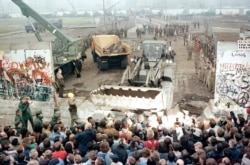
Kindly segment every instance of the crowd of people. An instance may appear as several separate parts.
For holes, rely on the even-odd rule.
[[[32,128],[33,132],[28,130],[28,117],[22,126],[16,122],[16,129],[9,126],[4,126],[0,133],[0,165],[10,164],[31,165],[81,164],[88,165],[92,164],[99,165],[120,165],[124,164],[129,165],[189,165],[228,165],[239,164],[246,165],[250,164],[250,148],[249,144],[250,136],[250,128],[249,121],[241,115],[235,115],[232,111],[224,118],[217,119],[215,118],[200,120],[192,116],[186,111],[180,112],[172,123],[173,116],[168,116],[167,111],[153,112],[148,116],[141,114],[136,115],[130,112],[124,113],[123,117],[119,119],[110,113],[98,121],[92,117],[88,117],[87,121],[81,122],[75,117],[70,128],[65,127],[60,118],[60,110],[56,108],[54,114],[50,122],[43,122],[42,112],[37,112],[35,120],[31,120]],[[23,122],[22,115],[23,109],[20,110],[21,104],[18,111],[19,121]],[[25,97],[21,103],[24,104],[27,100]]]

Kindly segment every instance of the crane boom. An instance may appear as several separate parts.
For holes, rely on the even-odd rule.
[[[77,60],[81,60],[85,58],[86,58],[84,50],[84,43],[83,39],[80,38],[74,39],[68,37],[64,34],[57,28],[29,6],[21,0],[12,0],[12,2],[16,4],[20,9],[23,15],[27,17],[31,17],[55,36],[56,38],[54,42],[52,42],[52,48],[53,58],[55,69],[60,67],[65,74],[68,74],[69,72],[73,72],[76,59]],[[39,34],[35,33],[36,37],[37,37],[38,41],[42,41]]]
[[[12,0],[21,10],[23,15],[27,17],[31,17],[44,27],[49,31],[55,36],[59,39],[67,44],[73,42],[70,39],[52,24],[49,22],[34,10],[21,0]]]

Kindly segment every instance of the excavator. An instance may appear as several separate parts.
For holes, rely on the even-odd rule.
[[[170,109],[172,108],[175,75],[176,63],[167,61],[167,56],[169,53],[169,43],[163,40],[145,40],[142,44],[142,55],[131,59],[134,65],[129,65],[126,69],[123,74],[122,79],[120,84],[116,86],[112,85],[103,85],[98,89],[91,92],[91,97],[93,102],[97,105],[108,106],[118,110],[132,110],[136,111],[141,110],[145,110],[158,111]]]
[[[84,40],[79,38],[75,39],[69,37],[64,34],[57,28],[29,6],[24,2],[21,0],[12,0],[12,2],[16,4],[21,10],[22,14],[28,18],[31,17],[38,23],[51,33],[54,37],[55,35],[56,39],[50,43],[52,43],[52,51],[54,67],[55,73],[59,68],[63,71],[62,72],[63,75],[67,75],[72,73],[76,73],[78,78],[79,76],[80,78],[80,72],[82,68],[82,60],[86,59],[84,44]],[[38,30],[33,26],[32,26],[36,37],[39,42],[43,41],[40,35]],[[30,20],[30,24],[32,25],[32,23]]]

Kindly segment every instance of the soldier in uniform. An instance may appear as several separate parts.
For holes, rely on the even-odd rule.
[[[71,125],[73,125],[73,118],[78,118],[77,111],[76,101],[73,93],[69,93],[68,96],[68,100],[69,110],[71,118]]]
[[[18,134],[22,133],[21,132],[21,130],[24,126],[25,128],[25,124],[24,121],[22,117],[22,111],[19,109],[16,110],[15,123],[15,129],[16,129]]]
[[[22,97],[18,106],[18,110],[19,108],[22,112],[22,116],[24,123],[24,127],[28,128],[28,121],[30,121],[32,128],[32,129],[34,128],[34,124],[31,111],[29,105],[30,107],[30,98],[27,96],[23,96],[25,97]]]
[[[36,112],[36,116],[34,121],[34,125],[40,125],[42,129],[43,127],[43,115],[41,110],[40,110]]]
[[[191,60],[193,51],[193,46],[191,42],[187,43],[187,45],[188,56],[187,60]]]
[[[77,78],[80,78],[81,76],[80,71],[81,73],[82,68],[82,64],[80,60],[76,59],[78,60],[74,60],[73,63],[74,67],[74,71],[75,73]]]
[[[64,78],[62,74],[62,70],[59,68],[56,74],[56,85],[58,89],[59,95],[59,97],[63,98],[61,97],[63,97],[64,87],[65,87],[64,84]]]
[[[124,38],[127,38],[127,28],[125,28],[124,31]]]
[[[54,126],[59,123],[61,123],[61,114],[59,110],[55,110],[57,111],[54,111],[54,114],[50,122],[51,128],[52,131],[54,127]]]
[[[184,42],[184,46],[185,46],[187,39],[188,36],[186,32],[184,32],[184,37],[183,38]]]

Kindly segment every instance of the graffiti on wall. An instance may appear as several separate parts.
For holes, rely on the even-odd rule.
[[[39,101],[49,101],[51,97],[52,91],[52,85],[51,80],[53,69],[51,65],[51,52],[48,48],[48,50],[18,50],[7,52],[2,52],[0,55],[0,97],[5,99],[9,99],[13,100],[18,99],[23,96],[29,96],[32,100]]]
[[[236,110],[242,108],[246,108],[250,106],[250,62],[249,64],[250,56],[250,51],[235,50],[235,51],[229,50],[231,51],[224,51],[218,52],[217,56],[216,77],[215,103],[215,108],[219,109],[223,109]]]

